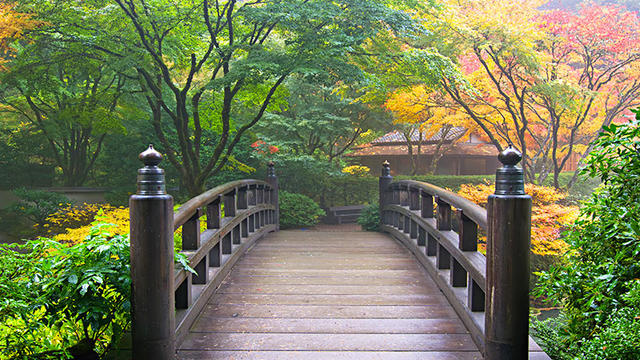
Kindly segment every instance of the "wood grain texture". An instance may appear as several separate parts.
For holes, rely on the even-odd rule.
[[[381,234],[357,231],[344,227],[335,229],[324,228],[320,231],[282,231],[270,235],[255,244],[236,265],[211,298],[180,347],[179,359],[452,359],[482,359],[468,332],[436,285],[409,251],[393,239]]]

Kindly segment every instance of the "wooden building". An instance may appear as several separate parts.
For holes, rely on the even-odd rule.
[[[443,132],[439,132],[430,138],[423,137],[420,152],[417,159],[417,174],[426,174],[436,151],[438,143],[443,142],[444,153],[437,166],[435,174],[452,175],[479,175],[494,174],[499,164],[497,158],[498,151],[495,146],[482,140],[477,136],[471,134],[466,141],[455,142],[466,133],[467,129],[461,128],[454,128],[446,133],[446,139],[442,140]],[[409,155],[407,142],[403,134],[397,131],[393,131],[369,143],[356,147],[353,152],[347,155],[351,163],[367,166],[372,169],[378,169],[382,163],[386,160],[392,164],[391,168],[394,174],[411,174],[411,160]],[[411,134],[414,156],[417,152],[417,146],[420,136],[417,130]]]

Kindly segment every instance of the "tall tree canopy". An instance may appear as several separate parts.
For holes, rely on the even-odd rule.
[[[387,32],[410,26],[410,17],[377,1],[345,0],[329,2],[321,0],[194,1],[184,0],[96,0],[79,3],[71,0],[26,0],[21,6],[46,18],[52,25],[41,32],[104,54],[111,65],[119,67],[119,72],[136,83],[140,99],[148,107],[155,132],[168,159],[180,172],[183,183],[191,195],[200,194],[208,177],[220,171],[225,165],[242,136],[259,122],[267,110],[277,110],[278,90],[288,76],[295,74],[310,76],[323,72],[339,77],[357,76],[357,68],[346,62],[346,55],[357,50],[363,43],[381,31]],[[215,136],[210,136],[208,130],[214,130]]]

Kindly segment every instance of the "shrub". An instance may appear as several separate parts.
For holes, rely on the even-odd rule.
[[[57,211],[62,207],[70,205],[69,199],[63,195],[58,193],[38,190],[30,190],[23,187],[12,192],[18,197],[18,201],[12,205],[12,211],[25,217],[32,221],[35,224],[44,224],[48,216]]]
[[[640,246],[640,160],[638,153],[640,143],[640,114],[636,114],[638,119],[627,124],[606,126],[596,141],[594,150],[587,159],[584,173],[601,179],[603,184],[582,207],[578,219],[568,233],[565,239],[569,246],[564,265],[558,266],[541,275],[542,285],[536,290],[540,294],[544,294],[563,306],[562,313],[565,321],[557,322],[553,326],[537,323],[534,329],[543,344],[557,344],[558,359],[588,358],[593,359],[636,359],[640,357],[640,279],[640,268],[638,261]]]
[[[101,224],[97,224],[84,242],[73,246],[68,246],[52,240],[42,238],[28,242],[16,251],[5,246],[0,247],[0,263],[4,266],[13,263],[13,271],[0,272],[0,290],[3,301],[0,311],[3,315],[0,325],[0,333],[3,339],[0,348],[0,357],[5,358],[25,358],[58,359],[82,353],[103,354],[108,350],[113,339],[118,338],[127,327],[129,322],[130,273],[129,266],[129,236],[111,236]]]
[[[377,204],[372,204],[365,207],[357,221],[361,225],[363,230],[370,231],[379,231],[380,222],[379,205]]]
[[[531,248],[533,253],[537,255],[548,256],[546,255],[556,256],[560,255],[566,251],[567,247],[566,243],[562,240],[561,234],[564,229],[574,221],[578,213],[578,208],[575,206],[566,206],[561,204],[568,195],[552,188],[530,184],[526,184],[525,188],[525,192],[532,196],[532,229]],[[493,185],[487,184],[481,184],[477,185],[461,185],[458,194],[479,205],[485,207],[489,195],[494,193],[495,189]]]
[[[280,191],[279,195],[280,217],[280,225],[282,229],[291,228],[297,228],[317,225],[320,217],[326,215],[324,210],[321,209],[318,204],[308,197],[304,195]]]

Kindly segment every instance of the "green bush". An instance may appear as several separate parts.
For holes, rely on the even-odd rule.
[[[304,195],[280,191],[279,195],[280,217],[280,225],[282,229],[291,228],[297,228],[317,225],[320,217],[326,215],[324,210],[321,209],[318,204],[308,197]]]
[[[0,267],[5,268],[10,267],[14,270],[0,272],[0,312],[3,316],[0,322],[0,359],[27,358],[50,359],[67,358],[74,355],[103,354],[110,348],[113,339],[118,339],[129,324],[130,297],[129,236],[112,236],[102,229],[104,224],[94,227],[86,240],[80,244],[69,246],[44,238],[32,241],[15,249],[4,245],[0,247]]]
[[[58,193],[39,190],[31,190],[24,188],[13,190],[14,195],[18,196],[18,201],[11,206],[12,211],[25,217],[37,224],[44,224],[47,217],[65,206],[70,205],[70,200],[65,196]]]
[[[379,205],[377,204],[372,204],[365,207],[357,221],[361,225],[363,230],[368,231],[379,231],[380,222]]]
[[[552,325],[536,323],[534,327],[536,336],[560,359],[640,359],[640,216],[640,156],[640,120],[626,124],[606,127],[595,142],[595,149],[587,159],[584,173],[601,179],[603,184],[581,208],[581,215],[564,239],[571,246],[563,263],[540,276],[541,285],[536,292],[562,305],[562,319]]]

